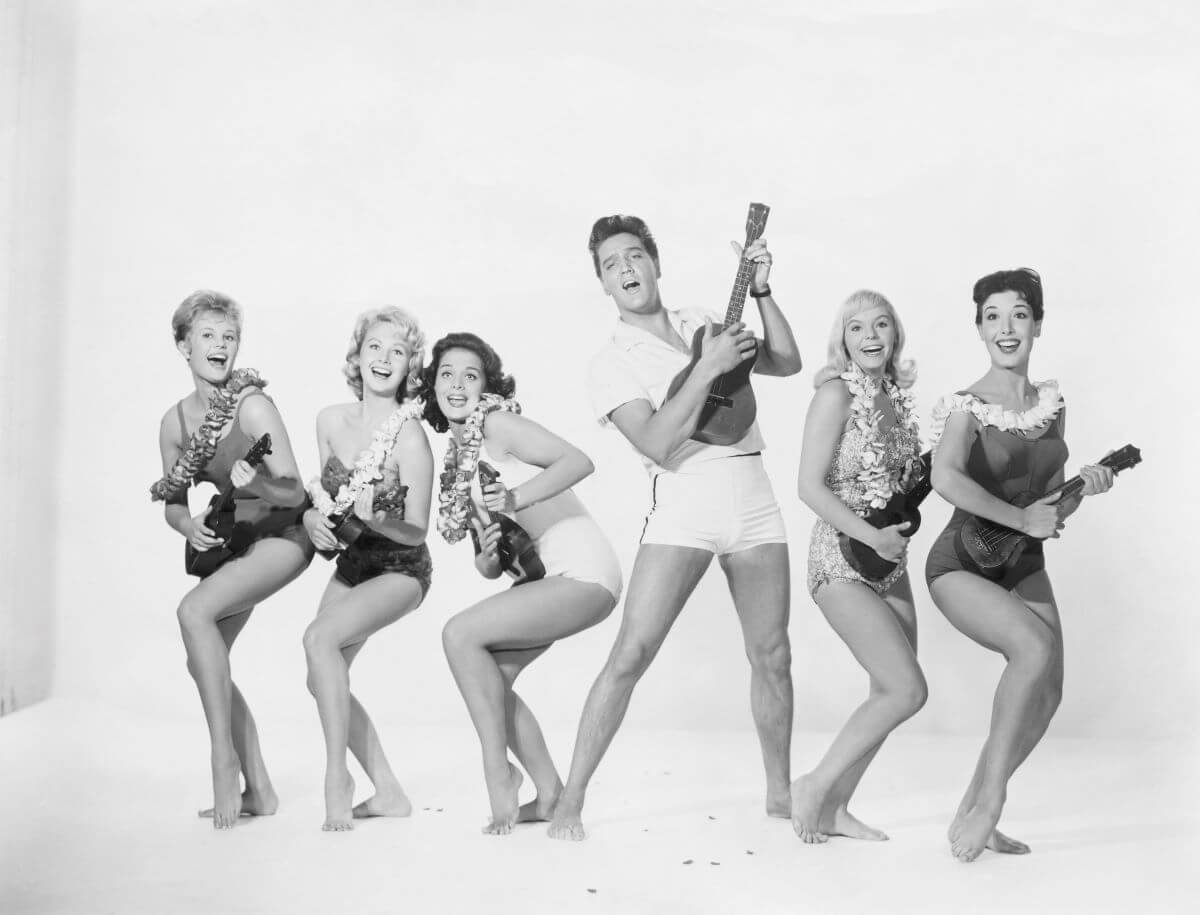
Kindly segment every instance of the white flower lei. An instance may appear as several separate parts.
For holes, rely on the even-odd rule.
[[[998,404],[987,404],[974,394],[952,394],[941,398],[932,410],[931,446],[935,452],[949,416],[954,412],[969,412],[983,425],[989,425],[1004,431],[1028,432],[1043,426],[1053,419],[1063,406],[1063,401],[1056,379],[1034,383],[1039,397],[1036,405],[1024,411],[1006,410]]]
[[[478,456],[483,437],[483,427],[487,414],[498,410],[520,414],[521,410],[518,401],[485,392],[476,408],[464,422],[460,443],[456,445],[452,436],[448,445],[444,461],[444,469],[440,477],[438,530],[448,543],[456,543],[466,536],[471,512],[470,487],[477,468]]]
[[[335,497],[330,497],[322,484],[321,476],[317,475],[308,482],[307,490],[315,508],[324,516],[343,515],[355,505],[360,493],[367,487],[382,479],[386,462],[394,449],[401,428],[410,419],[419,417],[423,411],[423,402],[418,398],[395,408],[387,420],[374,431],[371,444],[361,452],[354,464],[353,470],[347,482],[341,486]]]
[[[896,425],[915,436],[919,434],[916,420],[912,395],[886,376],[879,382],[854,363],[841,376],[852,396],[851,416],[854,426],[864,438],[860,460],[862,468],[856,477],[871,508],[884,508],[895,493],[908,483],[921,461],[914,453],[907,463],[903,473],[896,479],[887,466],[885,458],[886,442],[879,429],[883,413],[874,407],[874,402],[881,383],[892,404]]]

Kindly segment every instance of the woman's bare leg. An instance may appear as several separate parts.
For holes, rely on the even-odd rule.
[[[308,663],[308,686],[316,701],[326,743],[326,767],[325,786],[326,818],[322,828],[327,831],[352,830],[354,783],[347,766],[346,753],[350,742],[351,699],[349,687],[349,666],[342,649],[361,643],[372,634],[416,607],[422,599],[421,588],[414,578],[396,573],[386,573],[351,588],[336,578],[331,579],[320,604],[317,616],[305,632],[303,642]],[[364,725],[364,754],[371,760]]]
[[[412,810],[411,803],[389,763],[374,725],[365,709],[352,691],[350,697],[350,720],[348,732],[348,746],[375,788],[372,796],[354,806],[352,813],[354,818],[386,817],[408,817]],[[348,669],[365,643],[363,641],[343,649],[342,654]]]
[[[1018,595],[972,573],[957,570],[937,578],[931,586],[931,594],[940,610],[955,627],[976,642],[1003,655],[1008,660],[994,695],[991,724],[974,788],[967,791],[975,797],[958,823],[951,845],[954,856],[964,862],[974,861],[989,843],[1003,810],[1009,778],[1039,740],[1054,711],[1047,706],[1057,656],[1061,656],[1061,634],[1057,625],[1057,612],[1043,608],[1044,618]]]
[[[312,555],[293,542],[279,538],[266,538],[255,543],[245,554],[228,562],[185,595],[179,606],[177,614],[187,655],[188,669],[197,685],[210,734],[214,798],[213,813],[214,828],[231,828],[240,816],[242,799],[239,775],[242,764],[234,743],[232,706],[234,689],[230,675],[229,651],[218,624],[223,618],[242,614],[295,578],[308,564]],[[246,721],[253,730],[253,718],[248,716],[243,719],[243,735]]]
[[[499,667],[505,684],[505,709],[508,744],[521,767],[529,774],[535,786],[535,799],[520,806],[516,822],[531,822],[548,820],[562,787],[561,779],[551,757],[539,724],[532,712],[513,688],[516,679],[524,668],[548,649],[549,645],[518,651],[493,650],[492,655]]]
[[[506,684],[493,651],[541,647],[586,628],[605,618],[615,604],[612,594],[600,585],[551,576],[492,596],[452,617],[443,631],[443,643],[449,664],[479,736],[492,815],[484,831],[496,835],[510,832],[519,812],[517,794],[522,776],[508,760],[508,729],[506,707]]]
[[[820,587],[815,597],[820,610],[870,676],[870,691],[866,700],[854,711],[816,768],[792,782],[793,824],[798,836],[806,843],[823,843],[828,835],[820,831],[821,814],[835,786],[868,754],[872,754],[894,728],[920,710],[927,696],[927,687],[908,636],[893,607],[863,583],[834,581]]]

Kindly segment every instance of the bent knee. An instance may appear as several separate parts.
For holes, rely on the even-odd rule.
[[[470,633],[470,627],[458,617],[452,617],[444,626],[442,632],[442,642],[444,651],[448,656],[462,651],[472,646],[474,641]]]
[[[302,636],[302,642],[305,653],[310,658],[315,654],[319,654],[338,649],[337,640],[331,628],[317,620],[309,625]]]
[[[657,647],[647,643],[638,641],[622,642],[615,646],[607,665],[610,675],[618,679],[639,679],[647,669],[657,652]]]
[[[1056,662],[1058,652],[1057,641],[1054,635],[1046,626],[1030,626],[1015,639],[1006,654],[1010,662],[1019,661],[1034,667],[1040,672],[1049,671]]]
[[[189,593],[181,601],[177,609],[177,619],[181,628],[186,631],[192,631],[203,626],[215,624],[215,615],[212,609],[202,600]]]
[[[746,654],[753,670],[772,677],[781,677],[790,674],[792,660],[789,640],[786,633],[759,644],[753,645],[747,645]]]
[[[903,720],[915,715],[928,701],[928,685],[919,668],[910,675],[891,683],[883,684],[873,683],[872,688],[873,694],[883,699],[896,709],[897,716]]]

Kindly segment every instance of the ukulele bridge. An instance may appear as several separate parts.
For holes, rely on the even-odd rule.
[[[707,404],[719,407],[728,408],[732,407],[734,403],[733,399],[723,394],[709,393],[706,399]]]

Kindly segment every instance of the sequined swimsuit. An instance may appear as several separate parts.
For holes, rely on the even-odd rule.
[[[888,472],[892,492],[898,492],[905,470],[919,456],[920,438],[915,423],[906,415],[908,411],[902,403],[903,395],[889,377],[883,383],[892,403],[896,421],[890,429],[880,432],[876,422],[864,432],[855,421],[854,409],[838,444],[825,479],[825,485],[859,516],[864,517],[872,511],[870,487],[859,479],[864,470],[863,456],[876,441],[882,443],[882,464]],[[837,529],[821,518],[814,525],[810,541],[808,564],[808,591],[813,596],[821,585],[834,581],[861,582],[882,595],[906,572],[906,557],[902,557],[896,568],[884,580],[874,581],[865,578],[850,566],[841,552]],[[869,400],[873,405],[874,395],[869,390]]]
[[[335,574],[347,584],[355,585],[388,572],[403,574],[414,578],[421,587],[423,598],[431,584],[432,565],[429,551],[425,543],[414,546],[404,545],[368,529],[338,555]],[[336,455],[331,455],[322,470],[321,485],[331,497],[335,497],[342,486],[348,483],[351,472]],[[381,492],[375,495],[373,506],[376,511],[394,509],[398,503],[401,511],[407,487],[399,484],[398,480],[390,473]]]
[[[1062,436],[1065,408],[1058,399],[1058,412],[1040,428],[1023,430],[998,428],[979,418],[987,405],[968,393],[958,392],[950,409],[974,413],[978,432],[972,444],[967,463],[967,474],[990,494],[1007,502],[1026,492],[1041,494],[1050,488],[1051,481],[1064,468],[1068,454],[1068,448]],[[931,548],[926,561],[926,581],[930,584],[940,576],[953,571],[981,572],[960,554],[959,530],[972,513],[956,506],[952,517]],[[1009,591],[1030,575],[1045,568],[1043,541],[1032,539],[1012,567],[1001,567],[986,577]]]

